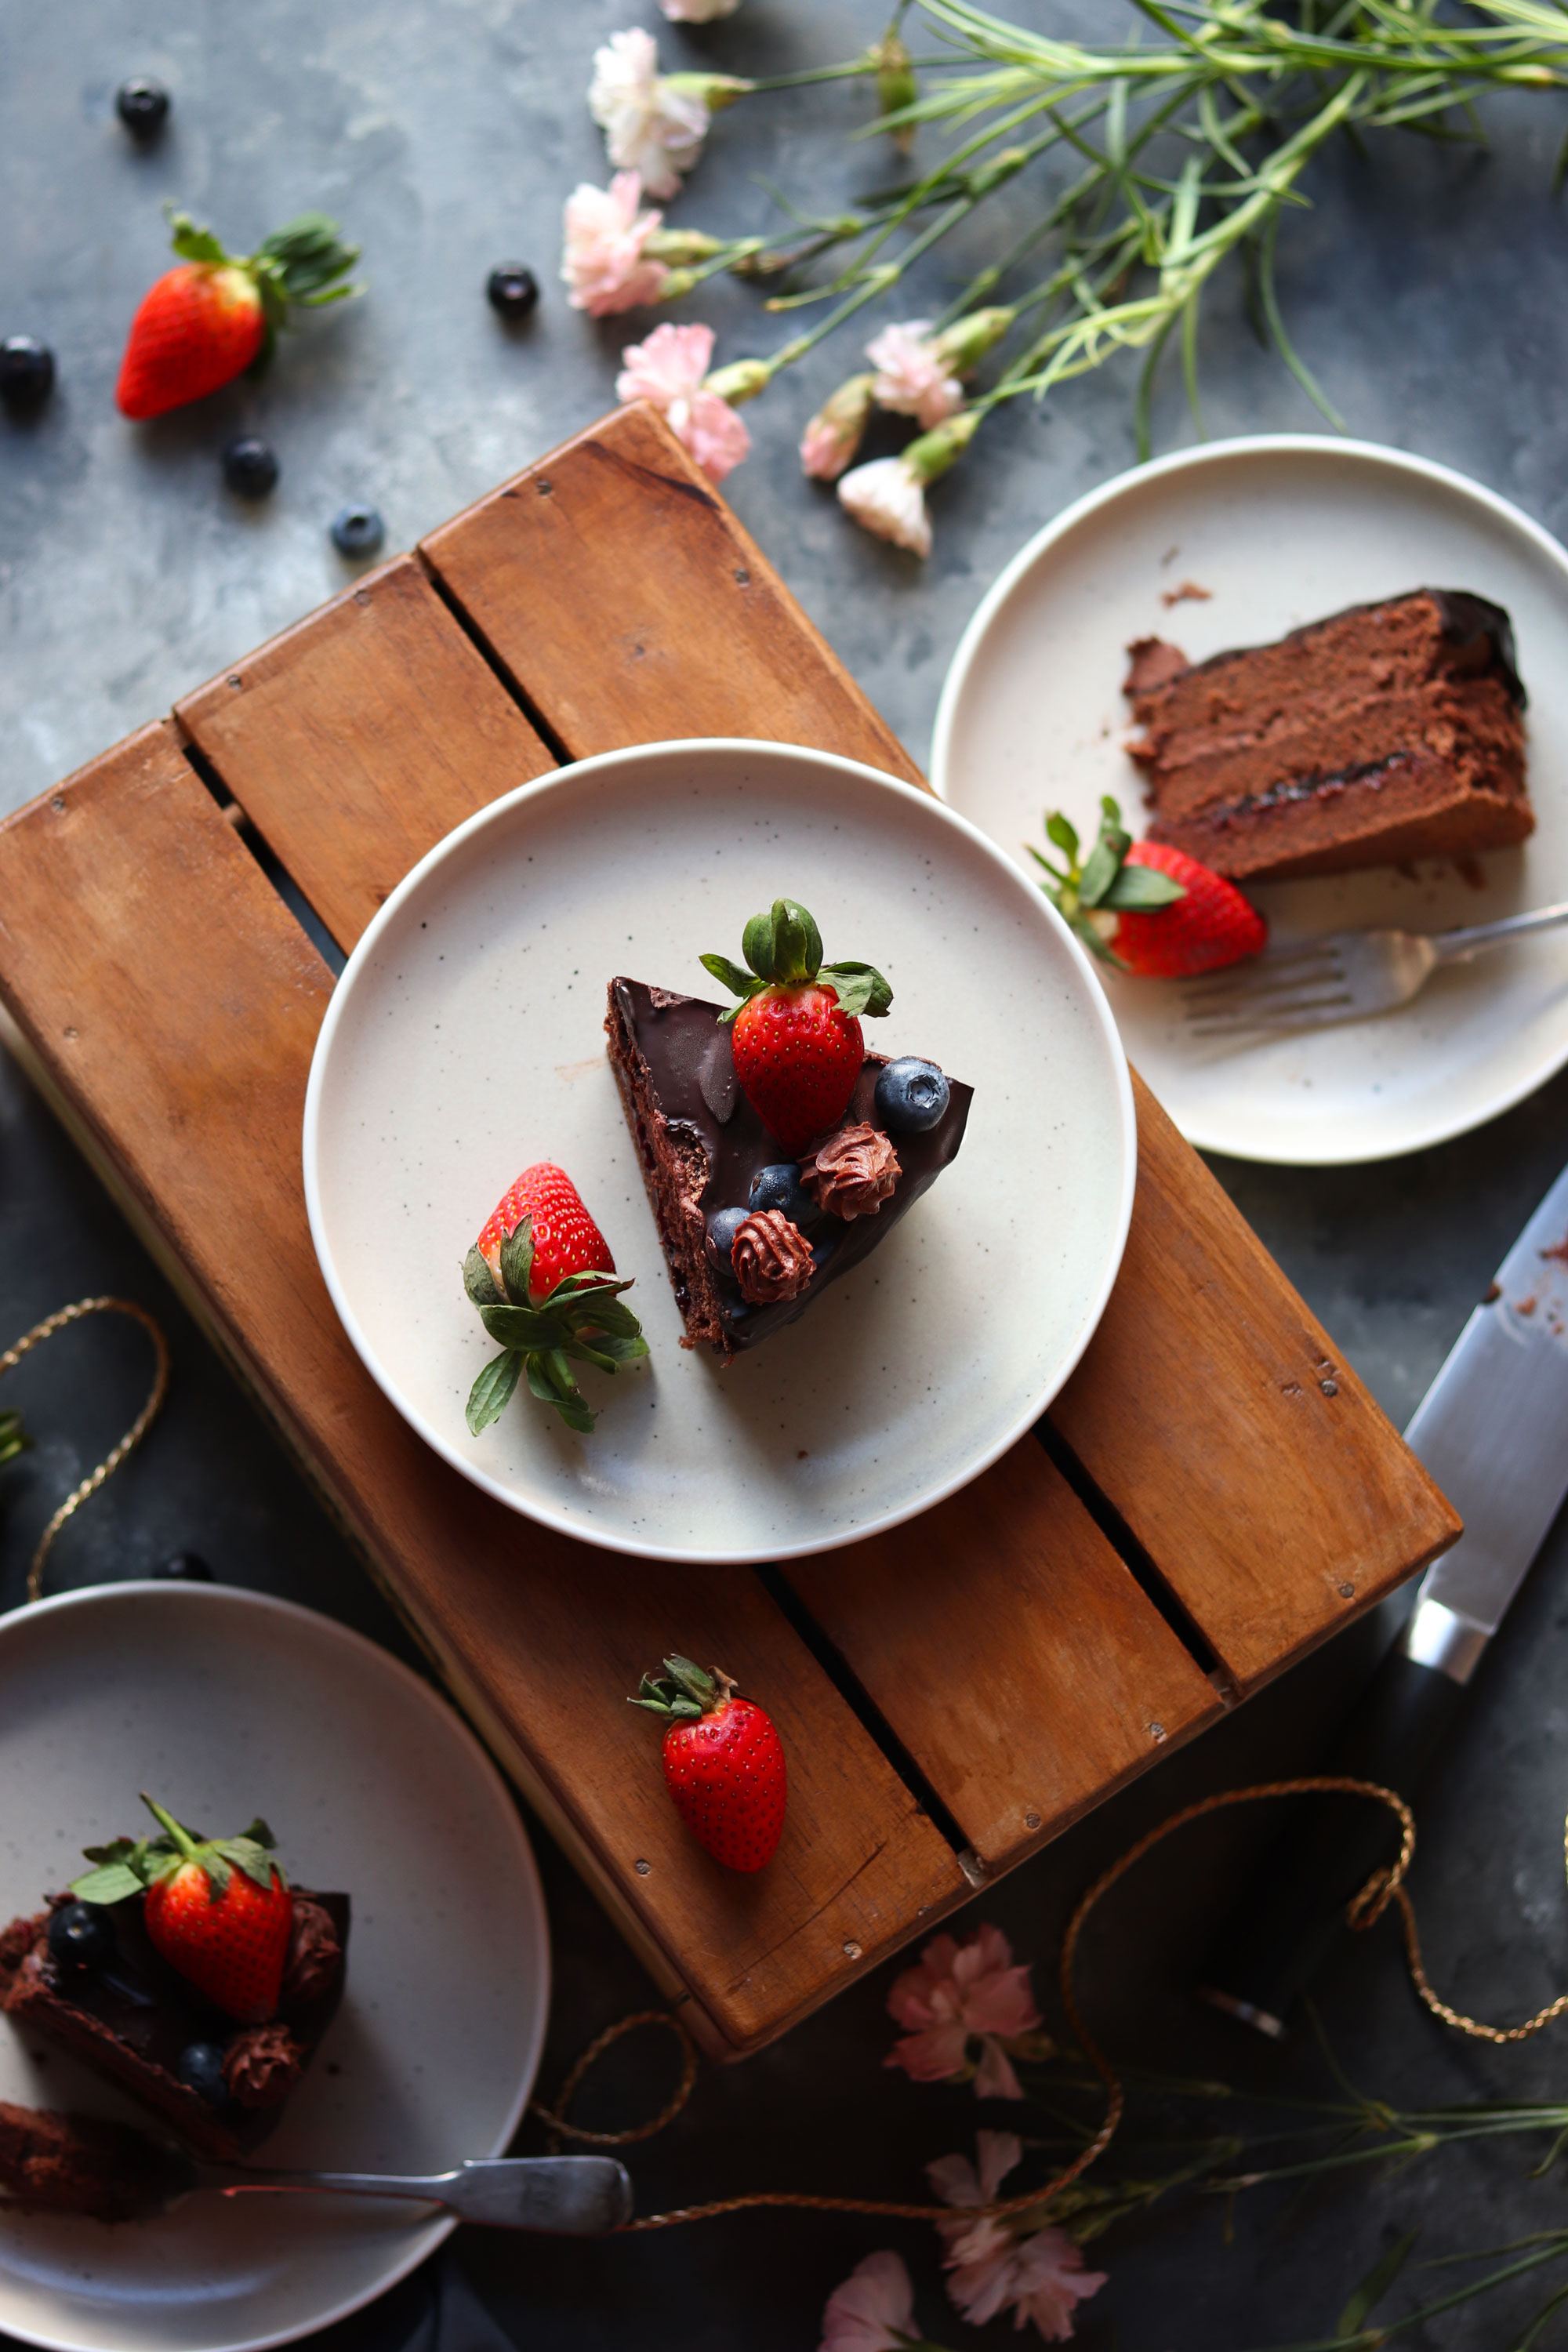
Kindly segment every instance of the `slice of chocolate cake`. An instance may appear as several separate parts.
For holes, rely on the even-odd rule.
[[[0,2101],[0,2204],[9,2203],[27,2212],[68,2213],[112,2223],[150,2217],[189,2183],[189,2165],[131,2127],[101,2118],[32,2109]]]
[[[608,990],[608,1049],[686,1328],[685,1346],[706,1343],[727,1360],[797,1318],[827,1285],[869,1255],[953,1158],[963,1139],[973,1090],[926,1063],[868,1054],[839,1124],[802,1156],[787,1155],[741,1088],[720,1006],[626,978],[614,979]]]
[[[1235,882],[1319,875],[1426,856],[1455,857],[1518,844],[1534,829],[1524,781],[1523,688],[1517,674],[1510,617],[1500,607],[1467,592],[1425,588],[1382,603],[1353,607],[1261,646],[1222,653],[1194,666],[1174,646],[1153,637],[1134,644],[1125,688],[1141,734],[1130,751],[1145,772],[1153,811],[1147,838],[1176,846]]]
[[[37,1915],[15,1919],[0,1934],[0,2007],[21,2031],[43,2035],[117,2084],[199,2152],[219,2161],[237,2161],[268,2137],[337,2010],[342,1988],[351,1904],[346,1895],[294,1891],[291,1937],[276,2014],[263,2024],[237,2025],[153,1948],[142,1917],[144,1896],[136,1894],[110,1905],[83,1904],[63,1895]]]

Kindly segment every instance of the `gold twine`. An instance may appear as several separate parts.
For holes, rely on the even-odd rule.
[[[1415,1850],[1415,1823],[1410,1806],[1396,1792],[1377,1783],[1343,1776],[1313,1775],[1219,1792],[1185,1807],[1143,1835],[1094,1881],[1075,1907],[1063,1938],[1058,1979],[1062,2004],[1079,2045],[1106,2086],[1107,2110],[1099,2132],[1072,2162],[1044,2185],[1008,2199],[963,2208],[792,2192],[753,2192],[633,2219],[623,2226],[627,2232],[659,2229],[754,2208],[792,2208],[928,2221],[1003,2220],[1042,2206],[1079,2178],[1106,2151],[1121,2123],[1126,2106],[1123,2087],[1110,2062],[1085,2026],[1076,1996],[1074,1971],[1079,1941],[1089,1919],[1102,1899],[1138,1862],[1172,1833],[1209,1814],[1241,1804],[1304,1794],[1329,1793],[1359,1796],[1386,1806],[1401,1823],[1401,1849],[1392,1867],[1377,1870],[1347,1906],[1346,1923],[1355,1933],[1367,1931],[1393,1903],[1400,1911],[1407,1965],[1417,1994],[1433,2014],[1462,2034],[1500,2044],[1523,2041],[1568,2011],[1568,1993],[1559,1996],[1526,2022],[1510,2028],[1493,2027],[1457,2012],[1436,1993],[1425,1971],[1413,1906],[1404,1883]],[[669,2011],[642,2011],[625,2017],[603,2032],[575,2062],[552,2110],[536,2102],[532,2110],[558,2134],[609,2147],[649,2137],[673,2119],[686,2105],[696,2081],[697,2052],[685,2023]],[[619,2133],[590,2134],[566,2123],[563,2112],[599,2056],[625,2033],[651,2023],[674,2031],[685,2051],[681,2081],[668,2103],[652,2121]],[[1568,1866],[1568,1830],[1565,1826],[1564,1855]]]
[[[29,1351],[62,1329],[95,1312],[111,1311],[127,1315],[142,1326],[153,1340],[156,1361],[153,1386],[145,1404],[130,1429],[92,1473],[63,1502],[49,1519],[29,1564],[26,1587],[28,1603],[41,1599],[43,1569],[56,1538],[68,1517],[105,1483],[144,1436],[166,1397],[171,1358],[163,1330],[150,1312],[133,1302],[107,1295],[76,1301],[38,1322],[0,1357],[0,1375],[14,1369]]]

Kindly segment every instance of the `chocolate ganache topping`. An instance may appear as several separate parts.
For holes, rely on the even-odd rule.
[[[325,1993],[342,1962],[342,1947],[331,1916],[321,1905],[296,1895],[293,1909],[293,1921],[280,1996],[282,2004],[290,2009]]]
[[[866,1122],[841,1129],[830,1136],[802,1166],[802,1187],[820,1207],[848,1222],[861,1215],[876,1214],[894,1192],[902,1168],[889,1136]]]
[[[742,1297],[754,1306],[795,1299],[806,1287],[815,1270],[811,1245],[803,1234],[780,1210],[760,1210],[748,1216],[735,1233],[731,1261]]]
[[[246,2029],[230,2042],[224,2055],[222,2073],[230,2095],[243,2107],[263,2108],[282,2103],[302,2074],[303,2053],[286,2027],[276,2023]]]

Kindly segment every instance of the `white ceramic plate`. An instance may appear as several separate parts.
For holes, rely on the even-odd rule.
[[[353,1910],[344,2001],[282,2123],[256,2161],[281,2166],[427,2172],[504,2150],[518,2124],[537,2068],[548,2006],[549,1960],[543,1902],[524,1831],[500,1776],[466,1727],[429,1686],[371,1642],[310,1611],[233,1588],[135,1582],[68,1594],[0,1619],[0,1920],[30,1910],[79,1870],[80,1845],[139,1827],[142,1789],[209,1830],[267,1815],[289,1873],[303,1885],[349,1891]],[[204,2194],[146,2223],[115,2225],[0,2210],[0,2333],[60,2352],[253,2352],[312,2332],[372,2300],[424,2259],[455,2225],[425,2209],[332,2199],[224,2199]],[[142,2120],[139,2109],[75,2062],[0,2020],[0,2099]]]
[[[500,800],[451,834],[403,882],[357,946],[328,1010],[311,1074],[305,1120],[306,1191],[317,1251],[340,1315],[367,1367],[418,1433],[476,1484],[535,1519],[620,1551],[693,1560],[762,1560],[816,1551],[905,1519],[976,1475],[1033,1423],[1077,1360],[1106,1300],[1125,1238],[1136,1161],[1130,1087],[1114,1025],[1076,940],[1006,857],[928,794],[847,761],[789,747],[724,740],[645,746],[589,760]],[[812,908],[831,956],[868,959],[890,979],[895,1005],[868,1033],[881,1051],[924,1054],[975,1088],[965,1140],[955,1161],[865,1266],[832,1286],[808,1315],[731,1366],[679,1346],[682,1327],[604,1046],[606,982],[618,973],[712,998],[700,951],[738,955],[744,920],[782,893]],[[517,1171],[542,1158],[565,1167],[604,1232],[650,1343],[650,1360],[616,1377],[582,1374],[599,1424],[581,1437],[521,1392],[480,1439],[468,1435],[463,1405],[476,1372],[495,1351],[461,1289],[461,1258]]]
[[[1510,611],[1528,692],[1529,782],[1538,829],[1525,846],[1485,858],[1470,879],[1435,863],[1256,888],[1277,940],[1384,925],[1426,932],[1568,898],[1568,553],[1513,506],[1444,467],[1389,449],[1311,436],[1268,436],[1208,445],[1128,473],[1069,508],[1024,549],[985,597],[959,646],[940,703],[931,762],[936,790],[1027,867],[1025,843],[1042,845],[1042,809],[1058,805],[1092,839],[1101,793],[1115,794],[1135,832],[1144,805],[1140,773],[1126,755],[1125,646],[1140,635],[1164,635],[1196,661],[1226,647],[1262,642],[1346,605],[1429,585],[1473,589]],[[1437,975],[1413,1004],[1381,1019],[1265,1043],[1200,1044],[1183,1035],[1176,985],[1110,977],[1108,989],[1129,1055],[1187,1136],[1204,1148],[1261,1160],[1314,1164],[1371,1160],[1428,1146],[1488,1120],[1529,1094],[1568,1060],[1568,933],[1518,943]],[[1189,581],[1210,592],[1208,602],[1163,600]]]

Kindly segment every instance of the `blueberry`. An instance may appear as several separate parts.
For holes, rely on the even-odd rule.
[[[345,557],[357,558],[374,554],[383,546],[384,527],[381,514],[373,507],[351,504],[340,509],[330,527],[332,543]]]
[[[116,1935],[106,1907],[75,1900],[56,1909],[50,1919],[47,1939],[50,1956],[60,1969],[79,1975],[97,1970],[107,1965],[116,1952]]]
[[[887,1064],[877,1079],[873,1105],[877,1118],[888,1131],[919,1133],[932,1129],[946,1113],[950,1098],[949,1082],[936,1065],[915,1057],[904,1057]]]
[[[264,499],[276,486],[279,472],[278,458],[268,444],[256,436],[244,435],[231,440],[223,450],[222,463],[224,480],[229,489],[246,499]]]
[[[0,342],[0,398],[7,407],[20,411],[40,405],[52,389],[55,378],[55,361],[50,348],[31,337],[17,334]]]
[[[163,1580],[215,1581],[214,1571],[201,1557],[193,1553],[183,1552],[173,1556],[153,1570],[153,1578]]]
[[[710,1251],[721,1271],[727,1275],[732,1274],[731,1253],[736,1234],[752,1211],[744,1208],[731,1207],[719,1210],[708,1220],[708,1237]]]
[[[501,317],[510,321],[520,320],[532,312],[539,299],[539,286],[531,270],[521,263],[505,262],[492,270],[487,281],[487,296],[491,305]]]
[[[171,101],[168,90],[158,80],[146,77],[133,77],[121,86],[116,96],[116,110],[122,123],[138,140],[153,140],[161,131],[170,110]]]
[[[773,1163],[761,1169],[752,1179],[749,1194],[751,1210],[778,1210],[801,1231],[808,1234],[823,1223],[824,1213],[802,1187],[800,1168],[794,1162]]]
[[[176,2070],[180,2080],[212,2107],[220,2108],[227,2104],[229,2095],[223,2073],[223,2048],[211,2042],[196,2042],[186,2046],[180,2054]]]

